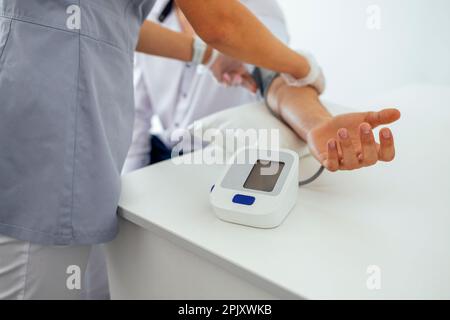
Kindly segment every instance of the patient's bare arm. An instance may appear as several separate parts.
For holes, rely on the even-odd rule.
[[[352,170],[374,165],[379,161],[389,162],[395,158],[395,150],[393,134],[389,128],[382,128],[379,135],[380,144],[376,142],[373,131],[376,127],[392,123],[400,119],[400,112],[396,109],[388,109],[376,112],[351,113],[333,117],[320,102],[319,96],[315,89],[308,87],[298,88],[289,86],[279,77],[272,82],[267,94],[267,100],[270,108],[286,122],[301,138],[307,142],[315,158],[330,171],[347,170]]]

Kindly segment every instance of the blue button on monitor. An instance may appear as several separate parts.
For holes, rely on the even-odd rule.
[[[233,197],[233,203],[249,206],[253,205],[256,199],[254,198],[256,197],[241,195],[242,194],[238,194]]]

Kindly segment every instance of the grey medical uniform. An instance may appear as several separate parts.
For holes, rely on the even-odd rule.
[[[120,172],[130,144],[133,124],[133,53],[141,24],[152,8],[154,0],[0,0],[0,233],[23,241],[48,245],[94,244],[112,240],[117,232],[116,209],[120,191]],[[81,29],[73,29],[67,23],[73,12],[67,9],[74,4],[80,8]]]

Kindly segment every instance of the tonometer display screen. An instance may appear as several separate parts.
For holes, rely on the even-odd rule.
[[[285,165],[283,162],[265,161],[258,160],[252,169],[249,176],[244,184],[244,188],[254,190],[267,192],[271,192],[273,191]]]

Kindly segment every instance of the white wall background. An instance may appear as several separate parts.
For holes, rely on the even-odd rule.
[[[288,23],[291,36],[291,43],[294,48],[301,48],[313,52],[325,70],[328,81],[328,87],[325,98],[356,107],[378,94],[409,84],[424,83],[450,85],[450,0],[278,0],[284,10]],[[372,30],[367,27],[368,8],[373,5],[380,7],[381,30]]]

